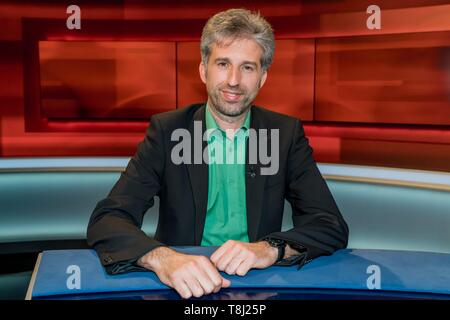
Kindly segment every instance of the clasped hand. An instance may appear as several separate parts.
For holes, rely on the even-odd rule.
[[[204,256],[199,256],[183,254],[166,247],[162,247],[155,249],[140,259],[139,264],[155,272],[161,281],[178,292],[182,298],[200,297],[206,294],[216,293],[222,288],[226,288],[230,286],[230,281],[222,277],[218,271],[222,271],[230,275],[234,275],[245,276],[252,268],[263,269],[273,265],[276,261],[278,253],[277,249],[270,246],[267,242],[263,241],[255,243],[248,243],[231,240],[229,240],[220,247],[211,255],[210,259]]]

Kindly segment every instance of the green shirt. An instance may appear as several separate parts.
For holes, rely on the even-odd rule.
[[[219,128],[207,105],[205,113],[208,144],[208,169],[209,173],[208,180],[208,197],[207,210],[203,236],[201,246],[219,246],[228,240],[236,240],[244,242],[249,242],[247,224],[246,201],[245,170],[246,140],[248,136],[248,130],[250,126],[250,112],[248,112],[246,118],[242,127],[236,132],[232,141],[226,136],[226,132]]]

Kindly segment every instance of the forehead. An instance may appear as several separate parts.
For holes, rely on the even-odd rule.
[[[220,42],[216,42],[211,45],[211,50],[210,61],[213,61],[218,58],[227,58],[233,61],[252,61],[259,64],[262,54],[262,49],[258,43],[254,39],[240,38],[224,38]]]

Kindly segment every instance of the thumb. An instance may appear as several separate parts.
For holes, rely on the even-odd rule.
[[[226,287],[225,288],[230,286],[231,285],[231,281],[222,277],[222,287]]]

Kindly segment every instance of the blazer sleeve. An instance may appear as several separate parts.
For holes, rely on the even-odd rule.
[[[165,155],[163,133],[158,117],[153,116],[143,141],[139,143],[136,153],[129,162],[126,168],[106,198],[98,202],[92,213],[87,230],[87,243],[94,248],[98,254],[102,264],[108,273],[113,274],[142,270],[135,263],[140,257],[157,247],[164,245],[148,236],[141,230],[144,214],[154,203],[154,197],[159,192],[164,169]]]
[[[313,156],[313,150],[310,146],[304,132],[301,122],[297,120],[293,137],[293,141],[288,156],[285,198],[290,202],[292,209],[293,228],[287,231],[273,233],[264,238],[283,239],[304,256],[298,260],[300,264],[306,263],[317,257],[324,255],[330,255],[336,250],[347,247],[349,229],[339,210],[327,185],[318,169]],[[279,265],[284,265],[282,260]]]

